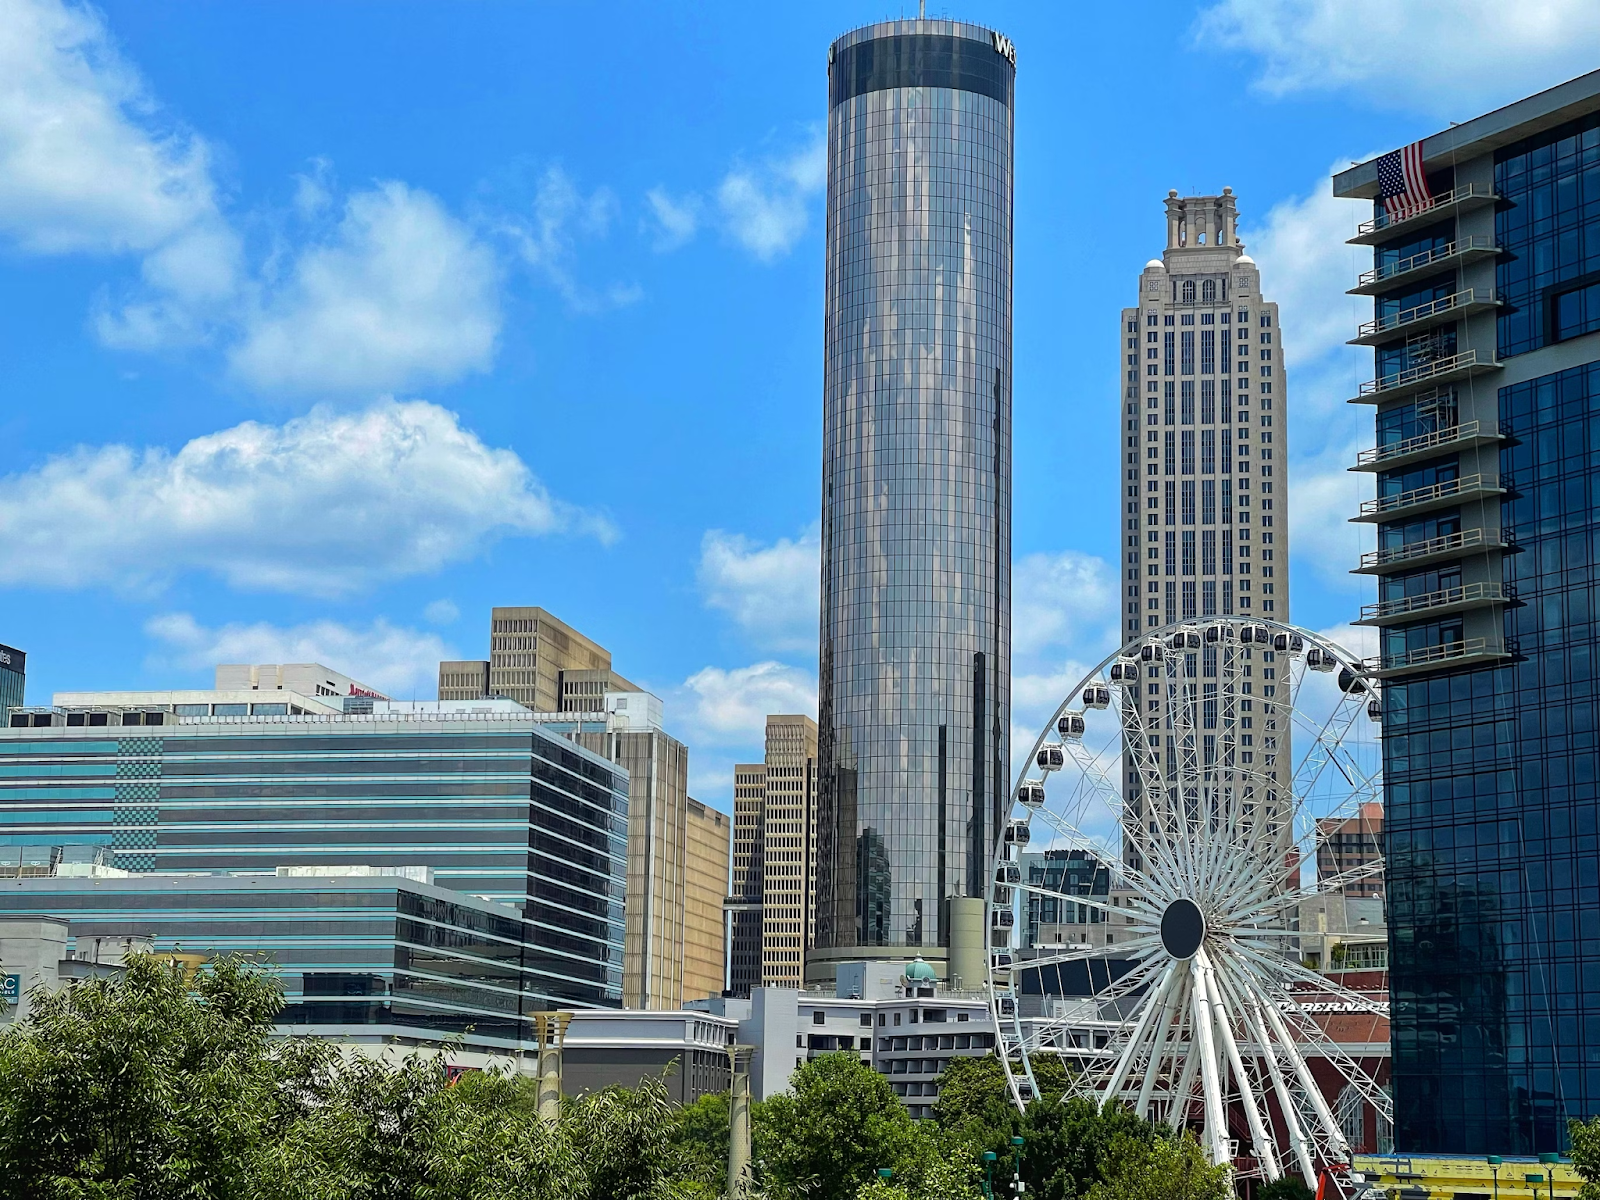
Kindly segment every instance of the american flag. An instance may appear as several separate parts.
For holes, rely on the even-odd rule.
[[[1428,187],[1423,167],[1422,142],[1419,141],[1379,157],[1376,162],[1378,179],[1386,213],[1390,221],[1400,220],[1424,210],[1434,201]]]

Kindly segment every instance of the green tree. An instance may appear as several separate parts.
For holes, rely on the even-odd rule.
[[[676,1179],[679,1158],[673,1136],[675,1111],[662,1080],[648,1076],[637,1088],[609,1087],[563,1101],[562,1122],[570,1129],[587,1188],[579,1194],[584,1200],[658,1200],[690,1194]]]
[[[390,1196],[430,1200],[552,1200],[593,1194],[581,1147],[606,1131],[545,1126],[519,1099],[521,1083],[494,1072],[470,1072],[452,1085],[438,1056],[411,1055],[395,1066],[363,1057],[341,1058],[309,1045],[292,1084],[295,1115],[258,1148],[254,1171],[260,1200],[387,1200]]]
[[[874,1179],[880,1166],[902,1171],[919,1164],[925,1151],[911,1118],[884,1078],[850,1052],[821,1055],[798,1069],[790,1076],[790,1091],[764,1101],[753,1122],[756,1161],[764,1189],[776,1200],[802,1196],[809,1200],[851,1200],[859,1189]]]
[[[1042,1200],[1077,1200],[1088,1195],[1095,1184],[1107,1181],[1115,1146],[1124,1143],[1148,1146],[1167,1132],[1138,1117],[1122,1105],[1107,1105],[1103,1109],[1081,1097],[1053,1102],[1041,1099],[1029,1105],[1020,1129],[1026,1140],[1023,1175],[1030,1193]]]
[[[1600,1116],[1585,1121],[1575,1119],[1568,1121],[1568,1131],[1571,1144],[1570,1157],[1576,1171],[1584,1181],[1579,1190],[1577,1200],[1600,1200]]]
[[[152,956],[139,956],[117,977],[87,981],[55,992],[32,992],[29,1018],[0,1032],[0,1194],[6,1197],[217,1198],[252,1196],[250,1169],[254,1147],[277,1110],[281,1072],[266,1047],[272,1019],[283,1005],[276,981],[230,957],[193,976]]]
[[[1255,1190],[1255,1200],[1315,1200],[1315,1193],[1299,1175],[1287,1174],[1263,1184]]]
[[[1181,1137],[1158,1137],[1149,1139],[1123,1134],[1116,1135],[1108,1148],[1104,1176],[1088,1189],[1087,1200],[1233,1200],[1232,1172],[1227,1164],[1211,1165],[1194,1136],[1185,1130]]]
[[[679,1180],[694,1194],[719,1198],[725,1190],[730,1138],[729,1097],[725,1092],[705,1094],[692,1103],[675,1110],[669,1134]]]

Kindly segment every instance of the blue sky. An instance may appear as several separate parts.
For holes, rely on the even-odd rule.
[[[403,696],[431,697],[438,658],[484,656],[491,604],[541,604],[610,647],[618,669],[666,699],[669,729],[690,744],[694,793],[726,807],[732,763],[759,753],[762,714],[814,706],[825,58],[832,37],[886,13],[873,5],[114,3],[0,0],[0,640],[28,651],[30,702],[61,689],[205,686],[214,661],[321,661]],[[1015,407],[1016,697],[1018,742],[1115,637],[1117,319],[1143,263],[1160,252],[1165,191],[1238,193],[1245,239],[1282,311],[1290,373],[1294,620],[1339,629],[1364,597],[1345,571],[1362,545],[1348,524],[1361,485],[1343,469],[1370,437],[1370,411],[1343,404],[1371,360],[1342,346],[1360,312],[1343,292],[1360,265],[1342,239],[1363,215],[1326,195],[1329,170],[1578,74],[1600,61],[1600,17],[1588,2],[1260,0],[1096,6],[972,2],[948,13],[1000,27],[1018,44]]]

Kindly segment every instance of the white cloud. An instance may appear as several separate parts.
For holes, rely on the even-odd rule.
[[[687,679],[682,687],[690,703],[686,723],[704,740],[726,745],[762,741],[767,715],[777,713],[804,713],[815,718],[817,710],[817,687],[814,673],[774,661],[766,661],[735,669],[707,667]]]
[[[1264,292],[1279,304],[1287,364],[1293,369],[1335,350],[1347,351],[1344,345],[1362,319],[1361,300],[1344,294],[1364,265],[1359,259],[1360,249],[1344,243],[1370,211],[1365,204],[1332,196],[1331,174],[1349,162],[1348,158],[1331,165],[1328,175],[1316,179],[1307,194],[1282,200],[1268,212],[1261,227],[1245,227],[1240,233],[1249,253],[1261,265]]]
[[[1593,69],[1600,52],[1600,8],[1590,0],[1436,0],[1430,3],[1398,3],[1393,0],[1221,0],[1199,16],[1195,30],[1200,41],[1247,53],[1262,60],[1257,86],[1273,96],[1309,91],[1358,90],[1363,98],[1430,113],[1437,118],[1463,120],[1528,93],[1544,89]]]
[[[220,663],[276,663],[319,662],[399,699],[430,699],[436,694],[438,662],[456,659],[456,653],[436,635],[398,627],[381,618],[361,629],[326,620],[285,628],[266,623],[225,625],[214,629],[201,626],[189,613],[171,613],[152,618],[144,628],[161,646],[152,657],[157,666],[171,664],[194,670],[209,668]]]
[[[239,241],[220,213],[209,148],[199,136],[163,117],[134,68],[121,57],[99,15],[92,9],[43,0],[11,0],[0,23],[0,233],[28,253],[142,254],[142,292],[125,313],[108,303],[96,319],[103,336],[115,345],[190,340],[203,336],[205,308],[234,293],[240,268]]]
[[[397,182],[351,195],[332,239],[302,249],[282,286],[270,289],[264,305],[247,318],[244,337],[230,355],[233,372],[256,387],[308,391],[382,391],[424,382],[449,380],[490,365],[501,323],[494,254],[431,195]]]
[[[382,401],[361,412],[339,414],[320,409],[278,427],[251,422],[192,440],[174,454],[160,448],[84,447],[21,474],[0,478],[0,585],[62,587],[108,584],[125,587],[156,586],[177,573],[214,572],[234,586],[328,596],[348,593],[384,580],[430,572],[471,556],[498,537],[573,531],[610,537],[608,524],[554,500],[513,451],[488,447],[450,412],[429,403]]]
[[[667,252],[678,248],[692,240],[698,231],[703,204],[701,198],[692,194],[676,199],[659,186],[649,190],[645,197],[649,212],[643,227],[652,234],[653,247],[658,252]]]
[[[1058,553],[1034,553],[1013,564],[1013,651],[1016,659],[1026,662],[1036,659],[1052,648],[1065,648],[1099,657],[1115,648],[1117,633],[1117,570],[1101,558],[1071,550]]]
[[[1347,592],[1359,591],[1367,586],[1360,577],[1348,573],[1358,564],[1361,553],[1375,547],[1374,526],[1349,521],[1358,512],[1360,501],[1373,495],[1371,476],[1345,470],[1357,453],[1357,443],[1350,443],[1323,457],[1294,463],[1290,480],[1291,546],[1302,582],[1308,569],[1317,574],[1317,584]]]
[[[736,668],[706,667],[689,678],[668,697],[671,724],[690,748],[690,792],[699,798],[730,808],[735,762],[760,762],[764,754],[765,721],[768,714],[799,713],[817,717],[817,688],[815,672],[770,660]]]
[[[120,57],[96,11],[45,0],[11,0],[0,23],[0,228],[28,251],[43,253],[148,251],[216,215],[207,145],[190,132],[163,124],[136,71]]]
[[[782,539],[766,547],[743,536],[719,530],[707,531],[702,540],[698,579],[707,605],[730,614],[741,629],[757,644],[775,650],[816,650],[820,599],[820,530],[814,525],[796,540]]]
[[[770,158],[758,164],[739,164],[727,173],[717,189],[716,197],[727,234],[762,262],[770,262],[787,253],[807,230],[811,200],[826,183],[826,145],[823,132],[819,127],[805,146],[786,156]]]
[[[614,283],[598,291],[578,282],[574,268],[578,240],[606,238],[618,208],[616,197],[607,187],[596,188],[585,196],[561,166],[551,166],[544,172],[537,191],[531,220],[515,217],[502,218],[498,231],[510,239],[523,261],[553,286],[571,308],[580,312],[596,312],[635,303],[644,294],[637,284]]]
[[[423,610],[424,617],[430,624],[441,625],[453,624],[460,616],[459,607],[452,601],[446,598],[442,598],[429,603]]]

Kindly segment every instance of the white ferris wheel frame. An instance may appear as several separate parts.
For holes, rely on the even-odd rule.
[[[1229,1112],[1242,1113],[1255,1165],[1246,1172],[1274,1179],[1292,1169],[1315,1187],[1319,1163],[1349,1161],[1351,1147],[1307,1064],[1307,1050],[1328,1061],[1380,1118],[1394,1119],[1390,1096],[1287,994],[1294,984],[1340,1001],[1346,1010],[1388,1016],[1388,1005],[1347,988],[1283,954],[1298,933],[1287,916],[1303,899],[1382,873],[1382,859],[1304,887],[1290,884],[1304,861],[1299,842],[1308,835],[1314,847],[1327,818],[1359,815],[1359,804],[1381,798],[1381,769],[1367,770],[1344,747],[1359,720],[1381,720],[1381,691],[1358,656],[1326,636],[1274,620],[1240,616],[1199,618],[1146,631],[1105,659],[1065,696],[1036,740],[1009,796],[1010,810],[994,833],[984,920],[989,993],[998,1051],[1013,1101],[1020,1108],[1038,1093],[1032,1055],[1053,1050],[1046,1044],[1084,1014],[1048,1021],[1037,1017],[1033,1034],[1024,1033],[1018,986],[1023,971],[1078,962],[1135,960],[1127,974],[1102,985],[1084,1003],[1114,1013],[1105,1054],[1077,1073],[1067,1094],[1129,1103],[1142,1118],[1161,1114],[1172,1129],[1190,1126],[1198,1102],[1202,1141],[1213,1163],[1234,1163],[1244,1140],[1230,1137]],[[1164,795],[1175,788],[1143,734],[1143,705],[1128,702],[1127,681],[1113,678],[1110,667],[1138,663],[1132,700],[1138,701],[1153,660],[1140,656],[1146,646],[1160,645],[1163,680],[1183,674],[1183,656],[1197,647],[1259,645],[1284,660],[1286,701],[1251,693],[1236,653],[1231,664],[1231,694],[1224,693],[1220,665],[1212,703],[1259,701],[1263,715],[1284,716],[1284,735],[1311,738],[1303,754],[1290,745],[1289,796],[1282,832],[1262,824],[1241,783],[1246,774],[1265,781],[1276,760],[1265,770],[1237,767],[1230,756],[1226,801],[1189,815],[1189,775],[1180,775],[1184,813],[1168,814],[1162,803],[1131,814],[1144,869],[1129,867],[1118,853],[1103,863],[1132,893],[1129,907],[1115,907],[1105,898],[1052,891],[1028,884],[1012,856],[1012,831],[1039,818],[1056,837],[1106,860],[1105,847],[1079,832],[1073,822],[1097,798],[1114,804],[1116,828],[1126,835],[1131,811],[1121,800],[1122,773],[1134,767]],[[1130,924],[1133,938],[1114,947],[1087,947],[1025,959],[1013,952],[1009,968],[998,965],[1012,937],[995,945],[1004,912],[1014,928],[1017,899],[1031,893],[1115,914]],[[1058,766],[1042,769],[1041,751],[1059,749],[1081,773],[1074,818],[1047,808],[1045,784]],[[1339,698],[1316,728],[1298,712],[1299,691],[1309,671],[1340,671]],[[1106,762],[1081,743],[1088,708],[1114,710],[1124,746]],[[1304,814],[1302,791],[1313,791],[1332,767],[1350,794],[1326,814]],[[1195,682],[1182,694],[1191,737],[1186,770],[1198,766],[1193,746],[1202,688]],[[1193,951],[1181,929],[1205,905]],[[1282,1145],[1271,1117],[1271,1102],[1287,1134]],[[1304,767],[1311,770],[1308,789],[1297,788]],[[1171,910],[1175,942],[1169,944],[1166,921]]]

